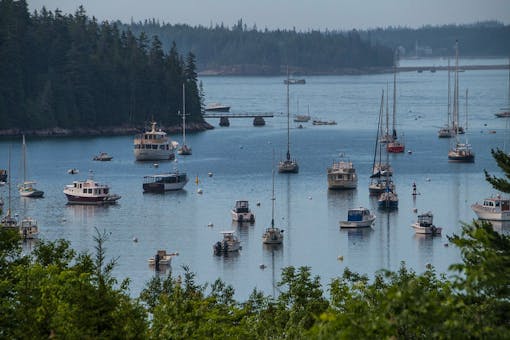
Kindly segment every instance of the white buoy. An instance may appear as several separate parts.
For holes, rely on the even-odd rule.
[[[137,243],[138,242],[138,238],[137,237],[133,237],[133,242]]]
[[[256,206],[260,206],[261,205],[260,201],[257,201],[256,204]]]
[[[208,172],[208,176],[211,177],[213,176],[213,173],[212,172]]]
[[[427,177],[426,180],[428,182],[432,181],[431,180],[431,179]]]
[[[407,150],[408,154],[412,154],[412,150],[408,150],[408,152]]]
[[[308,196],[308,199],[311,200],[312,200],[312,196]]]
[[[154,163],[153,165],[156,169],[157,167],[158,169],[159,165],[158,163]]]
[[[204,191],[200,188],[198,188],[197,191],[198,194],[202,194],[203,192]]]

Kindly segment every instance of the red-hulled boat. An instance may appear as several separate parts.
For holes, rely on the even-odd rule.
[[[110,189],[108,185],[96,183],[92,178],[84,181],[73,181],[73,184],[67,185],[63,191],[68,200],[68,204],[89,204],[93,205],[110,204],[116,203],[121,197],[121,196],[114,194],[110,194]]]
[[[387,152],[394,153],[403,153],[405,150],[405,145],[402,143],[396,140],[387,144]]]

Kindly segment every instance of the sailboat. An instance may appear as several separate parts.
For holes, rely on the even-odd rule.
[[[460,143],[457,134],[455,137],[455,144],[453,148],[448,152],[448,160],[452,162],[473,163],[475,158],[475,156],[470,145],[467,140],[467,136],[464,143]],[[466,88],[466,131],[467,127],[468,114],[467,110],[468,104],[468,91]]]
[[[459,76],[458,55],[459,57],[458,48],[458,41],[456,41],[455,46],[456,56],[456,60],[454,76],[454,87],[453,102],[452,125],[453,130],[455,135],[461,134],[465,134],[464,128],[460,126],[459,111]]]
[[[262,240],[264,244],[281,244],[283,241],[283,234],[284,230],[275,227],[274,224],[275,197],[275,178],[274,174],[275,172],[273,167],[272,172],[272,213],[271,226],[266,229],[262,236]]]
[[[450,59],[448,59],[448,94],[447,115],[447,122],[445,126],[439,129],[438,133],[438,137],[441,138],[450,138],[454,136],[455,134],[454,128],[450,126],[451,116],[451,100],[450,79],[451,81],[450,72]]]
[[[369,191],[370,195],[378,195],[384,192],[388,185],[393,191],[394,187],[392,180],[391,181],[392,171],[391,166],[387,163],[382,163],[382,145],[380,142],[379,136],[382,135],[382,119],[384,111],[384,90],[382,90],[380,109],[379,115],[378,126],[376,137],[373,160],[372,169],[371,181],[369,185]]]
[[[183,139],[181,147],[178,150],[178,154],[183,155],[191,155],[192,151],[191,147],[187,146],[186,143],[186,127],[185,129],[186,123],[186,116],[185,95],[185,84],[183,84],[183,109],[182,118],[183,120],[182,124],[183,134]]]
[[[388,174],[386,174],[385,190],[378,198],[378,207],[381,209],[385,209],[390,210],[398,208],[398,196],[396,192],[396,189],[393,183],[390,179]],[[387,152],[387,162],[389,162],[389,155]]]
[[[25,136],[23,135],[22,153],[23,163],[23,183],[19,187],[19,191],[20,195],[24,197],[39,198],[43,197],[44,191],[39,190],[35,188],[36,181],[27,181],[26,176],[26,149]]]
[[[290,119],[289,96],[289,82],[286,83],[287,89],[287,148],[286,159],[279,162],[278,169],[278,173],[299,173],[299,165],[295,159],[291,159],[290,150]],[[289,80],[289,73],[287,69],[287,80]]]
[[[507,108],[500,110],[502,111],[495,114],[495,116],[501,118],[510,117],[510,56],[509,58],[509,69],[508,88],[508,104]]]
[[[398,52],[395,54],[394,69],[393,95],[393,108],[392,131],[392,136],[391,140],[387,144],[387,152],[396,153],[402,153],[405,149],[405,145],[403,141],[399,141],[398,138],[396,128],[396,76],[397,72]]]

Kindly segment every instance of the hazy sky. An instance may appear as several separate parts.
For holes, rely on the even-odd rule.
[[[209,26],[210,24],[223,23],[227,26],[231,26],[241,19],[251,28],[255,23],[259,29],[267,28],[271,29],[282,28],[302,30],[315,29],[345,30],[354,28],[360,29],[393,26],[420,27],[424,25],[458,24],[489,20],[497,20],[510,25],[510,0],[179,0],[28,0],[29,10],[39,9],[43,6],[52,11],[57,8],[66,13],[74,13],[81,3],[89,16],[94,16],[99,20],[120,20],[124,22],[136,21],[153,18],[169,23],[182,23]]]

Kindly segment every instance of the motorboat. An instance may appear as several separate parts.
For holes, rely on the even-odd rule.
[[[7,182],[8,174],[7,170],[3,169],[0,169],[0,182],[5,182],[3,183]]]
[[[294,120],[294,122],[307,122],[312,118],[308,115],[295,115]]]
[[[500,194],[495,196],[484,199],[481,204],[477,203],[470,205],[472,209],[478,217],[478,218],[482,220],[499,221],[510,221],[510,199],[501,198]]]
[[[441,138],[450,138],[454,136],[455,135],[455,131],[447,125],[438,130],[438,137]]]
[[[36,182],[31,180],[27,180],[26,177],[27,172],[26,150],[25,136],[23,134],[22,145],[22,149],[23,171],[23,183],[18,186],[20,196],[24,197],[37,198],[42,198],[44,195],[44,191],[38,190],[35,186]]]
[[[158,250],[156,254],[152,257],[148,259],[148,264],[151,266],[157,266],[162,265],[167,266],[171,265],[171,264],[173,257],[177,256],[180,254],[176,252],[171,253],[167,253],[166,250]]]
[[[68,204],[98,205],[107,204],[114,204],[122,197],[116,194],[110,194],[110,189],[108,185],[95,182],[92,178],[90,178],[84,181],[73,181],[73,184],[67,185],[66,186],[63,191],[68,200]]]
[[[357,186],[358,180],[356,172],[352,162],[346,161],[340,161],[334,163],[327,170],[328,189],[334,190],[339,189],[355,189]]]
[[[67,173],[70,174],[78,174],[79,172],[80,171],[76,168],[71,168],[67,170]]]
[[[340,228],[352,228],[365,227],[369,227],[375,222],[376,216],[370,213],[369,209],[362,207],[357,208],[353,208],[348,210],[348,216],[346,221],[340,221]]]
[[[151,122],[151,131],[146,131],[141,134],[136,135],[134,139],[134,154],[137,161],[170,160],[175,159],[174,151],[176,144],[171,141],[168,136],[167,133],[157,128],[157,122]]]
[[[418,221],[411,225],[411,226],[415,231],[416,234],[439,235],[441,234],[442,228],[440,227],[436,227],[433,223],[433,215],[429,210],[429,212],[422,214],[418,215]]]
[[[218,103],[212,103],[208,105],[207,105],[205,109],[205,111],[216,112],[229,112],[230,108],[230,106],[225,105]]]
[[[286,78],[288,79],[284,79],[284,84],[289,85],[302,84],[306,84],[306,80],[303,78]]]
[[[39,234],[38,228],[37,221],[34,219],[30,217],[26,217],[21,220],[21,222],[19,226],[19,232],[22,238],[25,239],[34,239],[38,238],[38,232]]]
[[[189,180],[185,172],[180,172],[176,171],[171,173],[159,174],[144,176],[143,191],[148,192],[161,193],[167,191],[172,191],[179,190],[183,189]]]
[[[333,120],[329,121],[315,120],[313,120],[312,123],[314,125],[337,125],[337,122]]]
[[[215,254],[219,254],[239,251],[241,248],[240,241],[236,235],[234,231],[223,231],[219,233],[222,235],[222,240],[217,242],[213,245],[213,249]]]
[[[36,182],[34,181],[24,181],[23,183],[18,186],[19,190],[20,196],[25,197],[38,198],[42,198],[44,195],[44,191],[38,190],[35,186]]]
[[[242,222],[252,222],[252,224],[255,220],[255,216],[254,215],[249,208],[249,204],[248,201],[244,200],[237,200],[234,207],[231,211],[232,219],[233,221]]]
[[[100,152],[99,154],[93,157],[93,160],[98,161],[111,161],[113,158],[113,156],[110,156],[108,153],[104,152]]]

